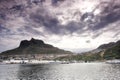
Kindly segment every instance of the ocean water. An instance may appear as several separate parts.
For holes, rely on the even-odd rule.
[[[71,64],[21,64],[23,65],[17,64],[10,64],[0,65],[0,80],[120,80],[120,64],[113,64],[97,63],[73,63]]]

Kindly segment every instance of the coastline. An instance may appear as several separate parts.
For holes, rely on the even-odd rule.
[[[52,63],[59,64],[65,64],[78,63],[101,63],[114,64],[120,64],[120,60],[118,59],[113,60],[99,61],[93,61],[89,62],[81,61],[60,61],[56,60],[58,61],[52,60],[16,60],[13,59],[9,60],[2,60],[4,61],[0,62],[0,66],[2,64],[54,64]]]

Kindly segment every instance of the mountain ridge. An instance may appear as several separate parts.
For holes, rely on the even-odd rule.
[[[91,56],[95,56],[96,55],[97,56],[96,61],[97,59],[98,58],[100,60],[109,60],[116,59],[120,59],[120,40],[116,41],[118,42],[112,42],[105,44],[100,45],[96,50],[98,50],[98,52],[94,53],[91,51],[92,52],[88,53],[90,55],[91,53]],[[98,56],[99,56],[100,57],[98,57]]]
[[[100,45],[99,47],[91,51],[80,54],[75,55],[71,56],[61,57],[57,59],[61,60],[77,60],[77,61],[81,60],[86,62],[87,61],[102,61],[107,60],[120,59],[120,40],[116,41],[118,42],[112,42],[105,44]]]
[[[32,40],[22,40],[20,43],[19,47],[18,47],[14,49],[2,52],[0,55],[16,55],[31,54],[65,54],[72,53],[70,51],[66,51],[53,46],[49,44],[44,43],[44,41],[32,38],[30,39]]]

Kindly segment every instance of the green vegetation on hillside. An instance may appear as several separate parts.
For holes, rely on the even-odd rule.
[[[95,61],[99,60],[97,61],[109,60],[116,59],[120,59],[120,41],[119,41],[115,43],[113,43],[113,42],[108,44],[104,44],[98,47],[99,50],[100,48],[100,51],[99,52],[95,52],[95,54],[93,51],[82,54],[77,54],[77,55],[62,57],[56,59],[60,60],[70,60],[68,61],[74,60],[81,61],[79,60],[86,61]]]
[[[104,56],[105,59],[120,59],[120,42],[117,42],[116,45],[106,50]]]
[[[66,56],[57,58],[57,60],[61,60],[72,61],[76,60],[77,61],[91,61],[102,60],[102,58],[100,54],[99,53],[93,54],[86,53],[88,54],[84,53],[86,54],[79,54],[71,56]]]

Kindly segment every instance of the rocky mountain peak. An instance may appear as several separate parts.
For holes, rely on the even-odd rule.
[[[21,41],[20,46],[18,47],[24,48],[22,47],[27,47],[31,45],[31,46],[35,45],[33,46],[39,46],[46,45],[42,40],[38,40],[33,38],[30,39],[32,40],[27,41],[29,40],[25,40]]]

